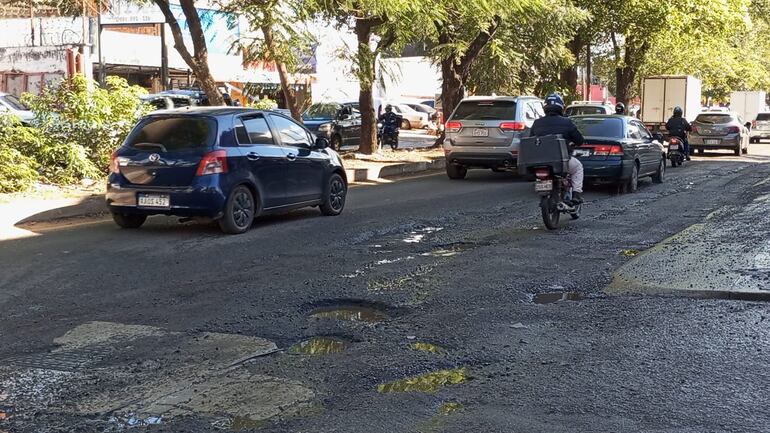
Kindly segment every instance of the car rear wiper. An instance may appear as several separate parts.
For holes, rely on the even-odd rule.
[[[139,148],[145,148],[158,149],[162,151],[163,152],[167,152],[167,151],[166,147],[162,144],[158,143],[146,142],[139,142],[141,143],[136,143],[132,145],[132,147]]]

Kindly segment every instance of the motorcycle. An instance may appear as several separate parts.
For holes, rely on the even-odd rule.
[[[545,225],[550,231],[558,228],[561,213],[568,214],[574,220],[579,218],[582,208],[582,203],[574,203],[572,199],[572,184],[569,175],[563,176],[553,175],[550,168],[546,167],[534,168],[535,178],[535,190],[541,197],[540,205],[543,220]]]
[[[671,163],[671,167],[675,167],[683,165],[685,159],[684,148],[684,144],[679,137],[670,136],[668,139],[668,157]]]
[[[396,150],[398,147],[399,125],[391,123],[387,123],[380,122],[378,125],[378,141],[380,144],[380,146],[386,145],[390,146],[392,150]]]

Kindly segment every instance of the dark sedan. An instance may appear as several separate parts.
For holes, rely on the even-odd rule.
[[[617,185],[620,192],[636,192],[639,178],[650,177],[656,183],[663,183],[666,166],[665,150],[662,144],[662,137],[652,135],[640,121],[632,117],[613,115],[582,115],[571,118],[585,138],[585,143],[574,150],[573,155],[583,163],[586,182],[597,183],[605,183]]]
[[[149,215],[161,214],[185,217],[203,217],[215,219],[225,233],[242,233],[249,229],[254,218],[259,214],[317,205],[324,215],[339,215],[344,208],[347,186],[346,175],[339,156],[327,147],[328,141],[323,138],[316,139],[308,130],[284,115],[269,111],[220,107],[198,107],[157,112],[141,119],[112,158],[106,196],[107,204],[115,222],[123,228],[139,228]]]
[[[326,138],[329,140],[331,148],[336,151],[340,150],[343,146],[358,146],[360,142],[361,128],[361,119],[360,112],[354,107],[348,104],[330,103],[318,103],[312,105],[304,112],[302,116],[305,126],[318,136]]]

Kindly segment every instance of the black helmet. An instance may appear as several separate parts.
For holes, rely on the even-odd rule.
[[[624,104],[619,102],[619,103],[616,104],[615,109],[616,114],[623,115],[625,114],[625,106]]]
[[[676,117],[680,117],[683,115],[683,111],[681,107],[677,106],[673,109],[673,115]]]
[[[544,111],[549,112],[555,112],[560,114],[563,113],[564,108],[565,104],[563,99],[560,94],[556,93],[552,93],[545,98],[545,104]]]
[[[386,104],[385,111],[387,112],[391,112],[392,110],[392,105],[388,104],[387,106]]]

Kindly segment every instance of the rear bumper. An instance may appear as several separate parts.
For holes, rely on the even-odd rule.
[[[753,130],[751,131],[750,132],[750,136],[751,138],[755,138],[770,139],[770,130]]]
[[[739,136],[719,137],[695,136],[691,135],[689,138],[689,145],[691,149],[734,149],[741,145],[741,140]],[[719,140],[718,144],[706,144],[706,140]]]
[[[203,217],[216,218],[221,216],[227,199],[227,193],[213,182],[187,187],[143,187],[139,185],[124,185],[119,182],[114,182],[112,175],[105,194],[107,206],[112,213],[151,215],[169,215],[189,217]],[[153,208],[139,207],[137,203],[137,193],[169,194],[170,200],[170,208]]]
[[[463,165],[469,167],[493,168],[502,167],[516,167],[518,158],[518,150],[513,150],[508,147],[485,147],[471,148],[454,146],[450,147],[445,146],[445,150],[446,162]]]
[[[616,183],[619,181],[630,179],[632,173],[634,161],[630,160],[581,160],[584,170],[584,178],[591,183]]]

